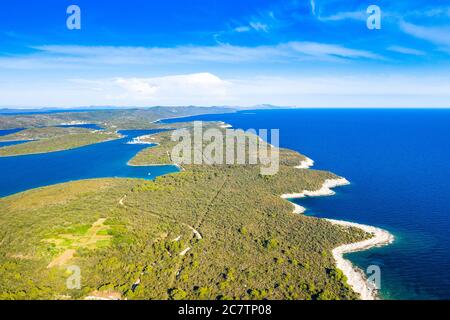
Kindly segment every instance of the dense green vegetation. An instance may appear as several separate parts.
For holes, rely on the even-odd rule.
[[[38,128],[33,128],[25,129],[21,131],[11,134],[3,136],[0,136],[0,141],[17,141],[34,140],[38,140],[52,138],[69,134],[78,134],[89,133],[92,131],[86,128],[68,127],[42,127]]]
[[[303,170],[292,168],[305,158],[291,150],[281,150],[281,165],[279,173],[273,176],[262,176],[258,165],[185,165],[182,172],[161,177],[153,181],[134,179],[103,179],[74,182],[37,189],[0,199],[0,299],[75,299],[107,292],[130,299],[353,299],[357,296],[346,284],[345,276],[336,267],[330,250],[342,244],[361,240],[369,236],[358,229],[346,229],[322,220],[292,213],[292,204],[280,198],[280,194],[319,189],[325,179],[336,178],[332,173],[313,170]],[[133,165],[147,165],[169,162],[171,149],[170,132],[164,132],[150,138],[160,146],[144,150],[130,161]],[[51,262],[69,249],[74,250],[73,255],[63,264],[80,266],[82,274],[82,287],[78,290],[66,289],[67,269],[63,266],[50,266]],[[96,234],[108,241],[87,246],[80,245],[84,239],[92,239],[92,229],[100,220],[102,227]]]
[[[22,144],[7,146],[0,148],[0,156],[11,156],[52,152],[71,149],[119,138],[118,130],[145,129],[172,129],[185,126],[185,123],[166,124],[155,122],[160,119],[181,117],[201,114],[235,112],[230,108],[224,108],[178,107],[174,108],[166,107],[154,107],[145,109],[123,109],[71,112],[29,114],[17,115],[0,115],[0,130],[7,129],[26,128],[20,132],[0,137],[0,141],[30,141]],[[99,131],[82,128],[66,127],[56,127],[66,123],[87,123],[100,125],[104,130]]]
[[[160,119],[182,117],[202,114],[235,112],[230,108],[210,107],[212,108],[192,107],[151,107],[153,108],[99,110],[93,111],[68,112],[52,113],[30,114],[8,115],[0,115],[0,129],[9,129],[54,126],[74,121],[86,123],[97,124],[103,127],[113,129],[153,129],[156,125],[151,123]]]
[[[4,137],[5,141],[24,140],[18,138],[22,137],[26,140],[31,139],[36,141],[27,142],[20,144],[7,146],[0,148],[0,156],[12,156],[30,154],[34,154],[52,152],[71,149],[120,138],[119,134],[113,132],[101,131],[91,132],[88,130],[84,131],[81,129],[63,133],[59,132],[54,133],[36,129],[32,129],[12,135]]]

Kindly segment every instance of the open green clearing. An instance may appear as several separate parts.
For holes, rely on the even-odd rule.
[[[45,240],[44,241],[52,246],[52,248],[56,252],[63,252],[53,259],[48,266],[48,268],[66,265],[71,259],[78,249],[85,248],[93,250],[103,247],[109,246],[111,241],[112,236],[109,234],[113,232],[110,226],[104,224],[107,219],[101,218],[91,225],[81,225],[70,228],[67,232]]]

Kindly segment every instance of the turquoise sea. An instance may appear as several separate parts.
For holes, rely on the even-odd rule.
[[[221,120],[241,129],[280,129],[280,146],[300,151],[316,161],[315,168],[332,171],[349,179],[352,185],[337,189],[337,196],[303,199],[299,202],[308,209],[307,214],[373,225],[387,229],[397,237],[393,245],[348,255],[351,261],[365,271],[369,265],[378,265],[381,269],[381,296],[386,299],[450,299],[450,189],[448,185],[450,177],[450,110],[399,110],[308,109],[286,110],[243,111],[234,114],[210,115],[186,118],[181,120]]]

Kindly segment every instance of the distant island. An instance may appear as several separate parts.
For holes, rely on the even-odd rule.
[[[287,199],[294,197],[333,194],[330,188],[340,185],[346,180],[332,173],[310,169],[312,161],[299,153],[286,149],[280,149],[280,169],[278,175],[262,176],[257,165],[183,165],[180,172],[158,177],[153,181],[141,179],[112,178],[75,181],[31,190],[0,199],[0,275],[0,299],[273,299],[331,300],[376,298],[375,291],[365,287],[363,278],[357,280],[342,257],[343,253],[391,242],[390,234],[375,228],[305,216]],[[35,153],[55,152],[120,138],[118,129],[162,129],[166,131],[140,137],[137,142],[155,144],[142,150],[128,162],[133,166],[172,165],[171,152],[174,143],[170,140],[171,130],[178,128],[192,129],[192,123],[184,122],[165,124],[156,120],[199,114],[205,110],[185,108],[175,112],[159,108],[154,110],[124,110],[8,116],[0,116],[0,129],[24,128],[24,130],[1,137],[4,141],[25,140],[33,141],[0,148],[0,155],[8,156]],[[79,289],[66,287],[67,267],[79,266],[83,280]],[[82,123],[102,125],[102,131],[71,126]],[[226,131],[223,123],[210,122],[207,127]],[[211,109],[210,112],[234,112],[229,109]]]
[[[0,115],[0,130],[16,129],[20,128],[25,130],[0,137],[0,157],[7,156],[34,154],[67,150],[120,138],[119,129],[162,129],[168,127],[158,123],[158,120],[212,113],[223,113],[234,112],[236,109],[219,107],[215,108],[195,107],[174,108],[162,107],[154,107],[146,109],[128,109],[84,110],[55,110],[49,111],[45,109],[40,111],[36,110],[31,114],[15,113],[11,112],[7,114]],[[83,125],[97,125],[99,130],[83,128]],[[16,142],[2,147],[1,142]]]

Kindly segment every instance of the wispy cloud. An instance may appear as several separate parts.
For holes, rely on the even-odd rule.
[[[364,50],[354,49],[334,44],[310,42],[288,42],[270,46],[264,46],[248,47],[223,44],[215,46],[184,46],[168,48],[92,46],[50,45],[33,47],[37,51],[32,54],[4,57],[0,58],[0,68],[20,69],[41,68],[60,68],[65,67],[69,68],[98,67],[102,65],[147,65],[205,63],[244,63],[248,62],[269,63],[297,63],[303,61],[330,61],[335,62],[359,59],[382,59],[380,55]]]
[[[408,55],[421,56],[425,55],[426,53],[423,51],[411,48],[404,47],[400,46],[392,46],[388,47],[389,52],[390,51]]]
[[[233,30],[236,32],[240,33],[244,32],[248,32],[251,31],[251,27],[247,26],[238,26],[240,27],[235,27]]]
[[[114,105],[189,104],[253,104],[257,103],[319,105],[333,106],[343,101],[351,101],[341,97],[359,96],[357,105],[369,100],[371,95],[385,96],[384,102],[380,99],[377,103],[398,103],[386,96],[400,95],[405,96],[420,95],[423,107],[432,104],[427,94],[443,100],[448,104],[449,65],[447,53],[450,54],[450,7],[442,1],[378,1],[383,13],[383,29],[372,32],[366,29],[367,8],[372,2],[332,0],[281,0],[277,1],[251,1],[240,7],[225,1],[210,1],[203,7],[165,6],[154,14],[180,18],[175,29],[170,19],[152,19],[153,23],[141,23],[149,19],[145,9],[128,18],[127,28],[119,28],[113,18],[98,25],[93,20],[83,30],[81,39],[74,33],[50,33],[42,31],[54,28],[54,19],[42,19],[39,26],[22,21],[20,29],[0,32],[0,95],[2,103],[56,105],[106,104]],[[418,102],[416,98],[404,98],[404,105]],[[101,6],[92,4],[92,11]],[[398,74],[395,79],[385,76]],[[123,12],[115,12],[119,18]],[[88,46],[81,43],[97,44]]]
[[[403,21],[399,24],[402,31],[412,36],[432,43],[439,47],[439,49],[450,52],[450,26],[428,27],[417,25]]]
[[[437,8],[433,8],[425,11],[424,14],[431,17],[443,16],[444,17],[450,17],[450,7],[439,7]]]
[[[352,49],[337,45],[311,42],[296,42],[289,44],[292,49],[296,52],[302,54],[311,56],[319,58],[336,57],[348,59],[357,59],[361,58],[372,59],[383,59],[382,57],[374,53],[368,51],[362,50]]]
[[[268,24],[262,22],[256,21],[251,21],[247,24],[249,25],[245,25],[239,26],[234,28],[234,31],[240,33],[254,31],[259,32],[263,32],[267,33],[269,31],[269,27]]]
[[[189,101],[202,101],[204,104],[210,100],[224,99],[227,94],[227,87],[229,83],[210,73],[199,73],[195,74],[179,75],[161,77],[147,78],[125,78],[121,77],[110,80],[110,84],[117,86],[125,91],[121,98],[129,99],[150,100],[164,101],[180,99],[185,99]]]
[[[258,31],[268,32],[268,25],[264,23],[256,21],[257,22],[253,22],[253,21],[248,24],[255,30]]]
[[[418,17],[439,18],[446,18],[450,17],[450,7],[446,6],[432,6],[434,7],[423,8],[420,10],[412,10],[408,12],[405,12],[403,16],[410,17]]]
[[[316,4],[315,0],[310,0],[311,10],[312,15],[316,15]]]
[[[367,14],[363,11],[347,11],[345,12],[340,12],[327,16],[322,16],[318,17],[319,20],[324,21],[339,21],[346,20],[351,19],[349,20],[365,21],[367,18]]]
[[[138,106],[165,105],[231,105],[250,106],[263,103],[307,107],[450,107],[450,91],[449,78],[423,74],[397,75],[367,75],[363,77],[352,75],[338,75],[314,76],[298,75],[290,77],[280,77],[272,76],[247,78],[243,77],[224,78],[211,73],[195,73],[197,74],[174,75],[147,78],[129,77],[94,78],[72,79],[68,81],[39,82],[30,87],[25,83],[6,83],[0,87],[0,94],[3,102],[15,101],[15,105],[75,106],[94,105]]]
[[[184,106],[189,105],[200,105],[209,106],[217,104],[224,104],[230,101],[228,90],[232,84],[211,73],[195,73],[193,74],[171,75],[159,77],[149,77],[145,78],[131,77],[89,78],[80,78],[37,82],[33,86],[29,86],[20,81],[16,83],[9,82],[4,85],[0,86],[0,96],[2,96],[2,103],[9,103],[18,106],[35,106],[39,105],[65,107],[70,106],[104,105],[129,106],[176,105]],[[22,92],[27,92],[26,96]]]

